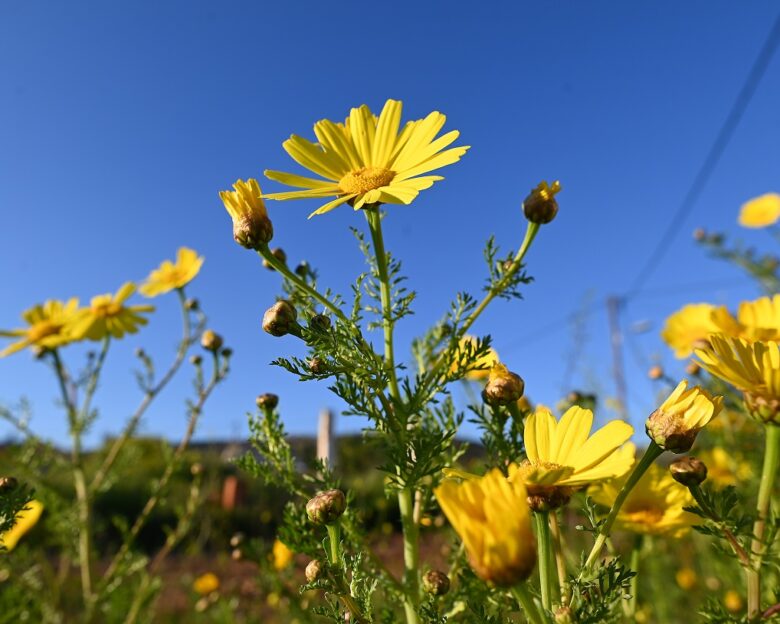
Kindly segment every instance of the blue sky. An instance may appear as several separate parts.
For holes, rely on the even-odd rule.
[[[280,145],[292,132],[310,137],[314,120],[340,119],[362,102],[378,110],[388,97],[404,100],[406,119],[441,110],[472,150],[410,206],[392,206],[384,229],[387,246],[401,259],[418,295],[415,314],[398,328],[398,353],[407,353],[410,339],[440,317],[457,290],[478,293],[484,281],[483,243],[494,232],[503,248],[518,246],[525,226],[519,202],[540,179],[561,179],[560,217],[543,229],[529,257],[528,271],[536,278],[522,302],[496,303],[474,328],[477,333],[491,334],[505,362],[524,377],[530,397],[549,404],[558,400],[572,348],[572,328],[544,329],[589,301],[594,302],[582,325],[587,339],[576,353],[572,386],[614,394],[604,297],[625,291],[653,249],[706,154],[777,14],[776,2],[392,3],[25,2],[0,5],[0,208],[2,215],[0,328],[18,327],[20,311],[41,300],[113,292],[125,279],[139,279],[185,244],[207,257],[202,273],[190,289],[234,351],[233,372],[207,407],[200,437],[245,436],[245,415],[259,392],[277,392],[290,431],[313,432],[320,407],[340,408],[323,383],[303,385],[267,363],[279,355],[300,352],[293,338],[274,339],[260,331],[260,318],[278,291],[278,278],[232,241],[230,223],[217,194],[239,178],[260,177],[264,169],[295,169]],[[675,363],[657,336],[663,317],[688,301],[736,302],[757,292],[735,269],[708,257],[689,236],[695,225],[723,231],[767,250],[773,243],[765,232],[738,231],[735,219],[740,204],[754,195],[778,190],[780,59],[775,58],[710,183],[641,293],[626,307],[625,325],[651,320],[649,332],[632,336],[626,359],[632,419],[639,423],[653,407],[656,388],[645,379],[644,366],[656,356],[674,370]],[[308,221],[314,202],[268,202],[276,239],[293,264],[305,258],[319,269],[323,284],[345,294],[363,265],[348,228],[366,224],[347,207]],[[139,398],[132,375],[134,348],[142,345],[162,364],[171,357],[179,329],[175,299],[165,298],[147,329],[116,346],[97,400],[102,414],[89,440],[117,431]],[[67,432],[49,373],[25,352],[0,361],[0,401],[10,404],[27,395],[36,411],[32,426],[62,443]],[[184,429],[183,401],[190,383],[182,377],[148,414],[142,431],[176,438]],[[341,419],[339,431],[358,430],[359,420]],[[65,355],[75,365],[82,352],[71,348]],[[0,439],[11,432],[0,423]]]

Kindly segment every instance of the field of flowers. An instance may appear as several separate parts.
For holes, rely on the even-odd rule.
[[[307,174],[265,170],[268,180],[296,189],[267,192],[253,178],[219,194],[232,221],[234,240],[279,276],[280,292],[262,317],[262,329],[273,337],[292,336],[308,349],[306,358],[280,354],[274,363],[302,381],[324,380],[350,413],[371,422],[349,460],[334,466],[297,453],[284,429],[284,397],[269,393],[257,396],[249,449],[228,466],[192,444],[203,411],[230,371],[232,351],[204,314],[208,304],[187,295],[204,261],[194,249],[182,248],[138,285],[130,282],[83,305],[76,299],[50,300],[24,310],[22,327],[3,331],[2,359],[28,350],[56,380],[72,444],[63,452],[30,426],[23,407],[0,410],[24,441],[4,449],[0,459],[0,622],[347,622],[582,624],[608,622],[755,622],[780,620],[780,499],[777,482],[780,459],[780,302],[777,261],[729,246],[723,236],[698,231],[695,238],[715,256],[738,264],[767,294],[732,308],[692,302],[666,319],[662,338],[686,366],[686,378],[671,378],[655,367],[659,399],[640,431],[619,418],[594,428],[595,398],[571,392],[555,409],[530,403],[521,372],[508,370],[486,336],[473,335],[473,326],[487,308],[519,298],[533,271],[533,252],[565,206],[565,183],[532,180],[517,216],[526,233],[508,253],[486,243],[487,283],[479,297],[457,292],[434,326],[410,343],[412,366],[404,366],[394,329],[411,313],[416,294],[406,289],[401,261],[386,247],[382,226],[399,204],[413,204],[468,152],[440,112],[405,122],[400,101],[388,100],[377,115],[364,105],[352,109],[343,121],[318,120],[310,139],[294,134],[282,147]],[[354,210],[356,243],[366,258],[345,298],[320,288],[313,265],[288,266],[284,252],[270,246],[275,233],[266,203],[305,198],[323,202],[309,217],[323,220],[331,210]],[[112,344],[144,327],[158,297],[175,297],[181,309],[182,335],[170,362],[160,368],[143,349],[137,351],[141,400],[123,430],[99,450],[84,450],[84,437],[98,417],[94,401]],[[192,375],[186,432],[174,446],[139,439],[139,427],[153,402],[180,375]],[[737,216],[742,227],[772,229],[780,217],[780,196],[768,193],[745,203]],[[229,477],[249,485],[249,495],[277,502],[273,510],[230,513],[231,504],[214,502]],[[472,451],[457,435],[466,417],[478,425],[482,440]],[[474,401],[465,409],[452,398],[455,384],[467,386]],[[93,343],[85,362],[74,363],[69,345]]]

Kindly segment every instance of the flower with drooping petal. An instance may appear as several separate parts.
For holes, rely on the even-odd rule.
[[[74,334],[96,341],[101,340],[109,335],[114,338],[121,338],[127,333],[136,333],[141,325],[146,325],[148,321],[142,314],[154,311],[154,306],[146,304],[126,306],[125,303],[136,290],[136,286],[131,282],[125,282],[114,295],[109,294],[99,295],[92,298],[90,307],[85,309],[82,313],[81,318],[74,327]]]
[[[459,131],[452,131],[435,138],[446,122],[446,116],[435,111],[423,119],[408,122],[401,128],[402,102],[388,99],[377,118],[366,105],[351,109],[350,115],[343,124],[325,120],[316,122],[313,129],[319,143],[314,143],[294,134],[282,146],[295,161],[322,178],[312,178],[268,169],[265,174],[268,178],[304,190],[266,194],[264,198],[280,200],[335,197],[310,215],[323,214],[347,202],[356,210],[371,204],[410,204],[420,192],[443,178],[436,175],[422,175],[458,161],[469,147],[446,148],[458,138]]]
[[[536,559],[535,540],[532,529],[526,489],[520,481],[511,482],[496,468],[481,477],[470,475],[461,483],[447,478],[433,491],[442,510],[462,540],[469,558],[469,563],[479,577],[498,586],[510,586],[528,577],[533,569]]]
[[[146,280],[139,288],[139,292],[143,295],[150,298],[166,293],[172,290],[182,288],[196,277],[203,263],[204,258],[188,247],[181,247],[177,252],[177,258],[175,264],[169,260],[163,261],[161,265],[150,273]]]
[[[74,324],[78,319],[80,312],[77,298],[71,298],[66,302],[55,300],[48,300],[44,304],[35,306],[23,312],[22,318],[28,323],[29,327],[10,330],[0,330],[0,336],[19,338],[0,352],[0,357],[5,357],[28,347],[35,349],[52,349],[80,339],[72,332]]]
[[[768,193],[753,199],[743,204],[740,210],[738,221],[741,226],[749,228],[762,228],[775,224],[780,218],[780,194],[774,193]]]
[[[612,420],[592,435],[593,413],[589,410],[574,406],[567,410],[558,422],[548,408],[540,407],[526,418],[524,432],[527,460],[510,472],[510,480],[524,482],[532,501],[532,506],[541,508],[554,508],[566,503],[575,489],[599,481],[621,476],[629,470],[634,460],[633,447],[624,446],[634,432],[633,427],[620,420]]]
[[[234,241],[246,248],[256,250],[273,239],[273,226],[266,209],[257,180],[249,179],[245,182],[239,179],[233,186],[234,191],[221,191],[219,195],[233,222]]]
[[[688,382],[683,380],[659,407],[646,420],[646,430],[649,437],[662,449],[676,453],[688,452],[700,430],[719,414],[723,405],[723,396],[714,397],[698,385],[688,389]]]
[[[706,370],[743,392],[748,411],[756,418],[764,422],[780,423],[780,349],[776,341],[754,341],[722,335],[712,335],[708,349],[697,349],[695,353]]]
[[[42,513],[44,508],[42,503],[36,500],[32,500],[27,504],[25,508],[16,515],[15,522],[11,529],[0,534],[0,547],[10,552],[15,548],[20,539],[32,529],[37,523]]]
[[[694,505],[695,501],[687,488],[674,480],[669,471],[653,463],[630,492],[617,515],[614,527],[641,534],[681,537],[694,525],[703,523],[701,518],[682,509]],[[625,480],[626,477],[600,483],[589,488],[588,493],[598,503],[610,508],[614,502]]]

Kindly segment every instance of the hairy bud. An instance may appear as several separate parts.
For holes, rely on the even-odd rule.
[[[317,314],[310,319],[309,326],[310,329],[321,332],[327,332],[331,327],[331,319],[327,316],[323,314]]]
[[[297,312],[294,306],[288,301],[284,300],[278,301],[266,311],[263,317],[262,326],[264,330],[271,335],[279,337],[287,334],[297,327]]]
[[[334,523],[344,512],[346,508],[346,499],[344,494],[341,490],[335,489],[320,492],[313,498],[308,501],[306,505],[306,511],[309,518],[314,524],[322,524],[326,525]]]
[[[223,344],[223,340],[221,336],[212,330],[209,329],[204,331],[201,337],[201,345],[205,350],[215,352],[219,350]]]
[[[707,467],[702,461],[694,457],[689,456],[679,458],[670,464],[669,469],[674,479],[679,483],[687,487],[695,486],[701,484],[707,477]]]
[[[531,223],[540,224],[545,224],[551,222],[557,214],[558,210],[558,204],[554,196],[561,190],[560,182],[556,181],[549,186],[545,180],[535,187],[523,202],[523,210],[526,217]]]
[[[312,559],[307,565],[305,569],[305,577],[308,583],[313,583],[321,578],[325,570],[325,568],[321,561],[317,559]]]
[[[520,376],[510,371],[503,364],[497,363],[490,370],[488,383],[485,387],[483,396],[487,402],[493,405],[507,405],[515,402],[520,399],[524,391],[524,382]]]
[[[446,574],[437,570],[430,570],[423,576],[422,581],[423,587],[426,593],[433,595],[439,596],[447,594],[450,588],[450,580]]]
[[[258,408],[265,409],[273,409],[277,407],[279,400],[278,395],[271,393],[266,393],[259,395],[256,399],[256,404]]]

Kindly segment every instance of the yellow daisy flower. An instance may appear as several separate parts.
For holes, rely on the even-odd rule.
[[[633,434],[633,427],[620,420],[612,420],[592,435],[593,413],[589,410],[574,406],[566,411],[558,423],[548,408],[540,407],[526,418],[524,432],[527,460],[510,471],[510,481],[524,482],[531,498],[532,505],[542,508],[554,508],[566,503],[575,489],[591,483],[624,475],[631,468],[634,458],[633,446],[621,448]]]
[[[200,595],[208,595],[218,590],[220,586],[219,578],[213,572],[208,572],[196,578],[193,583],[193,590]]]
[[[732,451],[728,452],[720,446],[712,449],[702,451],[697,454],[707,467],[707,482],[720,489],[728,486],[746,482],[752,475],[752,469],[749,463]]]
[[[35,306],[23,312],[21,317],[30,325],[25,328],[9,330],[0,330],[0,336],[20,339],[0,351],[0,357],[5,357],[28,347],[44,349],[52,349],[80,339],[72,332],[74,322],[79,318],[78,298],[72,298],[65,302],[54,300],[48,300],[44,304]]]
[[[232,220],[234,237],[236,242],[248,249],[256,249],[272,240],[273,234],[273,226],[268,216],[259,185],[256,179],[249,179],[245,182],[239,179],[233,186],[234,191],[221,191],[219,195]]]
[[[286,569],[291,564],[295,554],[280,540],[276,539],[273,544],[272,549],[272,559],[275,570],[280,571]]]
[[[751,414],[763,421],[777,422],[780,411],[780,350],[776,341],[754,342],[739,338],[713,334],[710,341],[711,346],[706,349],[697,349],[695,352],[703,367],[712,374],[722,379],[744,393],[746,404]]]
[[[107,294],[92,297],[90,307],[84,310],[80,319],[73,330],[76,335],[93,340],[100,340],[110,335],[115,338],[121,338],[127,333],[136,333],[140,326],[147,324],[148,320],[140,314],[152,312],[155,308],[148,304],[129,306],[124,305],[125,301],[135,292],[136,286],[131,282],[127,282],[119,288],[115,295]]]
[[[741,330],[738,335],[732,331],[718,330],[722,333],[729,335],[737,335],[750,340],[780,340],[780,295],[775,295],[771,298],[766,296],[752,301],[741,302],[738,309],[737,319]]]
[[[526,490],[521,482],[510,482],[496,468],[482,477],[469,476],[461,483],[447,479],[433,491],[442,510],[463,542],[472,568],[479,577],[498,586],[510,586],[529,577],[536,560],[535,540],[532,530]]]
[[[268,169],[264,174],[270,179],[307,190],[266,194],[265,198],[280,200],[337,197],[309,215],[323,214],[348,201],[356,210],[364,206],[379,203],[410,204],[420,191],[428,188],[443,177],[423,174],[457,162],[467,150],[466,146],[443,150],[458,138],[459,131],[451,131],[435,139],[447,119],[444,114],[434,111],[424,119],[408,122],[400,131],[402,102],[388,99],[378,119],[365,104],[352,110],[344,124],[321,119],[313,127],[319,143],[314,143],[294,134],[282,146],[296,162],[325,179],[317,179]]]
[[[660,336],[674,351],[676,357],[681,359],[689,357],[695,348],[706,346],[709,335],[713,333],[726,333],[737,335],[742,330],[724,306],[715,306],[704,303],[686,305],[668,317]]]
[[[687,452],[692,446],[699,431],[721,412],[723,404],[723,396],[714,397],[697,385],[688,389],[688,382],[683,380],[662,404],[646,420],[646,430],[649,437],[662,449],[677,453]]]
[[[775,224],[780,218],[780,194],[774,193],[769,193],[755,198],[742,205],[738,218],[738,222],[741,226],[749,228],[762,228]]]
[[[701,519],[682,508],[689,506],[693,506],[695,502],[688,489],[675,481],[668,470],[653,463],[630,492],[617,515],[614,527],[636,533],[654,535],[664,535],[672,537],[682,537],[694,524],[701,524]],[[588,493],[596,502],[610,509],[626,479],[624,478],[600,483],[589,489]]]
[[[178,250],[175,264],[168,260],[163,261],[161,265],[150,273],[147,279],[139,288],[139,292],[146,297],[155,297],[175,289],[181,288],[194,279],[199,272],[204,260],[203,256],[198,256],[195,251],[186,247],[182,247]]]
[[[31,530],[37,523],[42,513],[44,508],[42,503],[36,500],[32,500],[27,504],[26,508],[18,513],[15,519],[15,523],[10,530],[0,534],[0,546],[5,548],[9,552],[13,550],[21,538]]]

